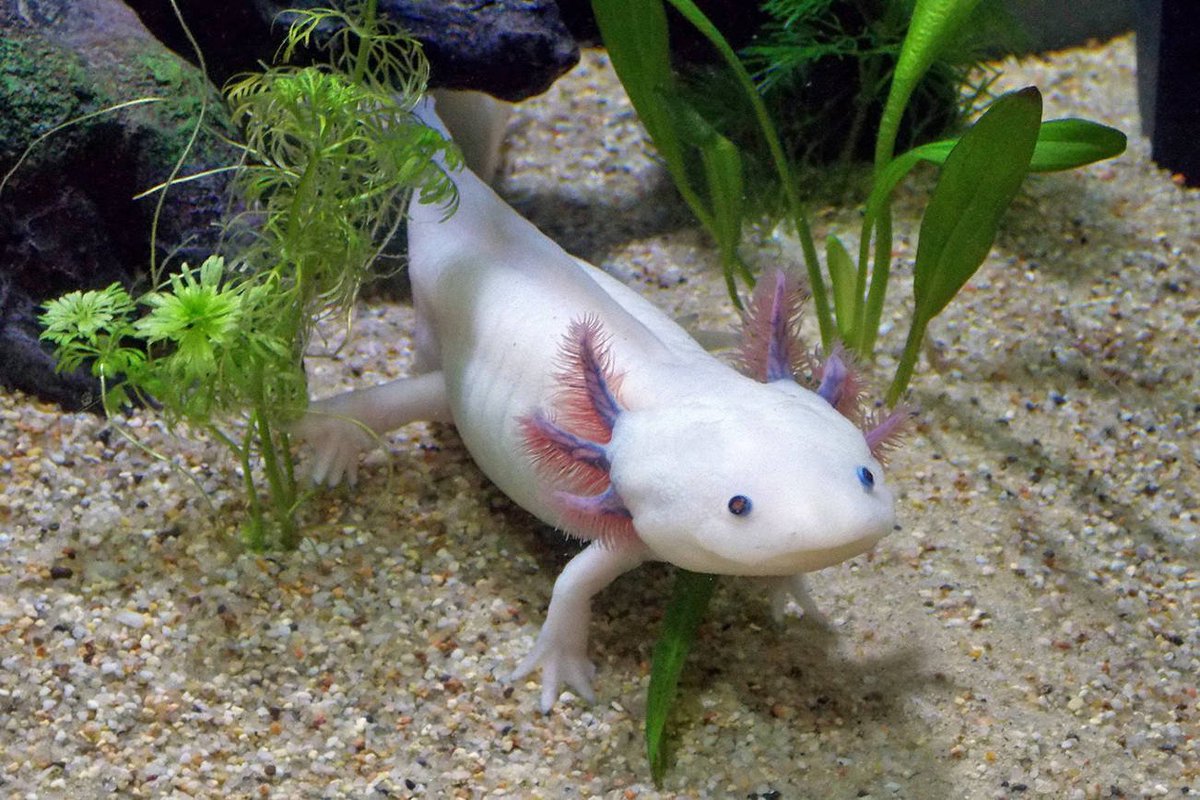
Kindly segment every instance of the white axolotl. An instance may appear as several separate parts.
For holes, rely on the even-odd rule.
[[[696,572],[774,577],[777,600],[787,591],[809,609],[798,576],[866,552],[893,528],[893,498],[877,458],[902,421],[901,414],[865,424],[854,412],[860,391],[845,362],[836,352],[820,367],[809,361],[793,334],[802,293],[783,272],[760,281],[746,320],[742,358],[749,377],[712,356],[666,315],[619,281],[567,253],[522,217],[466,168],[453,174],[460,199],[455,213],[413,201],[408,226],[409,267],[416,313],[417,375],[314,403],[297,430],[315,449],[313,479],[332,484],[356,476],[357,457],[375,441],[364,429],[381,433],[420,419],[452,422],[480,469],[513,500],[541,520],[588,544],[559,574],[541,633],[513,676],[514,680],[542,668],[541,708],[551,709],[564,683],[590,701],[594,668],[586,655],[591,598],[618,576],[647,560],[663,560]],[[444,132],[429,100],[416,113]],[[801,387],[795,376],[813,376],[816,392]]]

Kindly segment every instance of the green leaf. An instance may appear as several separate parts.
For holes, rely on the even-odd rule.
[[[699,153],[705,179],[706,197],[710,211],[710,217],[706,225],[717,242],[728,288],[733,298],[737,300],[737,288],[734,279],[734,269],[740,270],[743,278],[750,284],[754,281],[738,254],[744,215],[744,186],[741,153],[731,141],[722,135],[690,104],[677,95],[660,92],[661,105],[668,111],[675,130],[682,142]]]
[[[727,285],[734,304],[740,304],[734,274],[737,269],[749,283],[752,279],[738,255],[744,205],[741,155],[737,148],[682,99],[675,90],[671,66],[665,11],[662,2],[639,0],[594,0],[593,8],[611,60],[641,120],[653,140],[681,196],[718,244]],[[693,183],[695,176],[687,168],[690,153],[698,154],[704,177],[704,191]]]
[[[1127,138],[1121,131],[1092,121],[1074,118],[1046,121],[1041,125],[1036,146],[1029,166],[1030,172],[1049,172],[1073,169],[1120,155],[1126,148]]]
[[[933,62],[978,6],[980,0],[916,0],[892,78],[877,132],[874,160],[875,185],[864,216],[856,288],[856,295],[866,294],[866,301],[856,316],[856,350],[864,357],[870,357],[877,331],[890,271],[891,249],[891,214],[888,205],[892,188],[919,160],[909,160],[887,175],[883,174],[893,163],[895,142],[903,115],[913,93]],[[867,263],[873,234],[876,257],[867,289]]]
[[[876,141],[875,164],[877,173],[892,158],[895,141],[903,113],[914,90],[940,51],[972,13],[981,0],[917,0],[897,63],[881,119]]]
[[[662,99],[675,96],[665,10],[662,0],[592,0],[593,11],[612,64],[680,193],[698,219],[721,242],[731,224],[734,201],[741,207],[741,194],[734,198],[727,189],[735,175],[732,156],[735,146],[722,144],[700,153],[710,191],[722,193],[722,199],[707,205],[691,182],[685,162],[688,131],[679,129],[671,104]],[[719,31],[691,0],[669,0],[672,6],[709,40],[746,94],[786,192],[793,221],[802,244],[814,302],[823,341],[828,342],[833,324],[817,255],[800,200],[797,185],[770,116],[746,68]],[[749,273],[735,254],[725,253],[724,262],[732,300],[740,305],[735,287],[730,280],[730,270],[736,266],[750,284]],[[715,202],[725,201],[724,208],[715,208]],[[739,162],[736,174],[738,184],[741,180]]]
[[[937,315],[978,269],[992,247],[1001,219],[1028,172],[1040,125],[1041,95],[1034,86],[1001,96],[960,140],[947,158],[922,221],[914,270],[914,311],[911,326],[895,377],[888,392],[887,403],[893,406],[910,380],[928,322]]]
[[[713,208],[718,237],[724,246],[731,246],[735,248],[740,239],[743,214],[744,192],[741,154],[729,139],[718,135],[702,149],[701,153]]]
[[[720,249],[722,265],[727,285],[735,304],[739,301],[734,275],[736,269],[746,282],[752,284],[754,278],[738,254],[744,214],[744,187],[741,154],[735,145],[725,137],[718,134],[700,150],[712,212],[713,233]]]
[[[1042,173],[1073,169],[1120,155],[1126,149],[1127,139],[1122,131],[1088,120],[1069,118],[1042,122],[1029,167],[1029,172]],[[877,212],[887,200],[901,180],[920,162],[942,165],[958,143],[957,137],[921,145],[896,157],[878,174],[867,204],[869,213]]]
[[[179,273],[170,278],[170,291],[153,292],[145,296],[144,302],[151,307],[150,313],[135,323],[136,330],[150,343],[167,342],[174,346],[174,352],[168,356],[184,384],[212,379],[225,349],[236,344],[242,312],[242,298],[236,286],[221,287],[224,261],[215,256],[207,259],[198,270],[183,265]]]
[[[709,40],[744,91],[769,151],[786,195],[793,222],[802,245],[813,302],[823,343],[829,344],[834,325],[824,284],[821,278],[819,261],[812,235],[805,217],[795,178],[766,105],[753,80],[741,60],[719,31],[692,0],[669,0],[672,6],[702,34]]]
[[[1030,87],[1000,97],[961,139],[947,158],[922,221],[914,270],[915,319],[927,321],[940,312],[983,262],[994,241],[1000,221],[1028,172],[1040,125],[1041,95],[1036,88]]]
[[[886,204],[890,201],[891,194],[899,184],[916,165],[922,162],[942,164],[957,143],[958,139],[949,139],[925,144],[904,153],[891,160],[876,176],[866,206],[866,213],[873,219],[877,218]]]
[[[688,184],[682,144],[669,108],[660,102],[661,95],[669,94],[674,81],[670,63],[667,21],[662,0],[593,0],[592,8],[610,60],[644,126],[654,142],[676,184],[687,199]]]
[[[839,335],[844,342],[853,341],[854,317],[858,304],[855,294],[856,285],[856,266],[844,245],[838,237],[831,234],[826,239],[827,257],[827,264],[829,272],[836,320]]]
[[[133,302],[128,293],[119,283],[114,283],[102,290],[73,291],[44,304],[45,312],[39,317],[44,328],[41,338],[62,345],[73,342],[96,345],[100,336],[123,336],[128,330],[128,319],[134,308]]]
[[[657,785],[666,771],[666,755],[663,739],[666,723],[675,699],[680,673],[717,583],[715,576],[678,569],[672,596],[653,655],[645,724],[645,738],[652,777]]]

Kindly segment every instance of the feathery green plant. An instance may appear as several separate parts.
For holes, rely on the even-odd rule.
[[[894,150],[901,119],[915,90],[938,54],[970,18],[980,0],[916,0],[894,68],[876,139],[873,187],[864,213],[858,258],[854,259],[837,236],[829,236],[823,269],[799,195],[793,168],[766,107],[746,68],[693,0],[665,0],[711,42],[737,84],[743,88],[782,185],[788,217],[800,241],[823,344],[827,350],[839,338],[864,360],[872,357],[890,273],[892,241],[891,194],[902,179],[921,161],[940,165],[941,173],[922,220],[914,269],[914,311],[906,343],[886,401],[894,406],[909,384],[927,326],[980,267],[992,245],[1003,214],[1028,172],[1069,169],[1118,155],[1126,147],[1124,134],[1096,123],[1071,119],[1041,123],[1041,94],[1033,87],[999,97],[961,137],[924,145],[895,157]],[[663,0],[592,0],[597,20],[615,69],[685,201],[716,240],[731,298],[740,307],[738,279],[751,286],[754,278],[738,253],[746,206],[744,198],[728,196],[742,189],[743,156],[721,132],[704,128],[702,114],[681,98],[671,66]],[[713,590],[711,577],[680,570],[652,668],[646,720],[647,751],[654,780],[660,780],[665,769],[661,740],[675,696],[679,670]],[[698,159],[705,165],[699,184],[688,161]]]
[[[401,222],[408,196],[418,190],[426,201],[453,205],[455,186],[434,158],[440,155],[451,167],[459,162],[453,146],[417,120],[410,110],[424,89],[428,70],[418,45],[396,27],[376,17],[375,0],[347,3],[345,10],[317,9],[289,12],[293,20],[276,67],[238,78],[225,90],[231,116],[244,130],[243,158],[231,182],[243,209],[226,224],[225,253],[165,278],[151,268],[152,290],[135,298],[117,284],[100,291],[72,293],[46,304],[44,337],[56,345],[60,370],[87,364],[102,383],[105,411],[112,416],[132,400],[157,404],[171,426],[181,423],[206,432],[226,446],[240,464],[249,512],[243,535],[251,549],[298,543],[297,511],[307,495],[297,481],[288,427],[308,406],[303,360],[315,322],[325,315],[347,312],[361,284]],[[300,46],[329,52],[329,63],[297,68],[286,63]],[[331,28],[335,33],[323,39],[316,33]]]
[[[779,131],[787,156],[797,165],[843,164],[870,156],[871,142],[915,0],[765,0],[761,8],[766,20],[740,55],[753,77]],[[996,73],[978,69],[985,37],[993,39],[1008,36],[1004,18],[995,3],[977,7],[970,24],[941,49],[926,76],[919,83],[901,126],[906,145],[930,140],[960,124],[981,103]],[[745,98],[720,77],[724,70],[701,70],[699,91],[719,93],[720,103],[704,103],[704,113],[742,149],[757,190],[766,196],[759,203],[770,214],[778,212],[778,175],[762,159],[762,139],[745,112]]]
[[[40,320],[43,325],[41,338],[55,344],[58,371],[73,372],[88,363],[92,374],[100,380],[106,407],[118,408],[128,404],[130,399],[122,382],[124,376],[139,372],[148,357],[144,348],[132,347],[127,344],[136,333],[132,321],[135,305],[128,292],[117,282],[102,290],[72,291],[48,303]]]

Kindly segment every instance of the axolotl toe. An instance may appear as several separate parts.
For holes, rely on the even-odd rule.
[[[820,364],[798,343],[796,328],[803,293],[784,271],[760,279],[745,320],[740,371],[710,355],[672,320],[625,285],[568,254],[515,212],[467,169],[453,173],[460,199],[453,214],[414,201],[410,210],[409,244],[421,374],[315,403],[297,428],[315,449],[314,478],[331,484],[354,474],[358,453],[373,441],[367,430],[380,433],[421,418],[452,422],[481,470],[520,506],[568,535],[589,543],[564,569],[555,583],[545,623],[514,679],[542,670],[541,708],[551,709],[563,684],[589,700],[594,669],[586,654],[591,598],[621,574],[650,559],[706,573],[774,577],[782,587],[794,576],[838,563],[870,549],[894,527],[893,497],[880,461],[907,415],[901,411],[876,420],[859,410],[861,390],[852,368],[838,350]],[[444,131],[428,100],[416,114]]]

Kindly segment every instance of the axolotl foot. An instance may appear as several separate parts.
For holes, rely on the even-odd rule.
[[[596,671],[595,665],[588,659],[586,651],[588,618],[586,613],[584,618],[566,630],[559,630],[551,627],[548,621],[539,634],[532,650],[519,664],[510,679],[515,682],[524,678],[540,667],[542,674],[542,685],[539,704],[542,712],[547,713],[552,709],[564,684],[589,703],[594,702],[595,698],[591,683]]]
[[[773,617],[776,623],[781,623],[784,618],[789,599],[794,600],[801,610],[804,619],[821,627],[829,627],[829,621],[809,594],[803,573],[789,576],[764,577],[760,579],[769,592]]]
[[[311,404],[309,411],[291,427],[292,434],[301,437],[309,444],[313,455],[305,470],[313,484],[335,486],[345,480],[352,485],[356,483],[359,457],[378,441],[378,436],[357,419],[347,416],[325,406],[332,405],[328,400]]]

